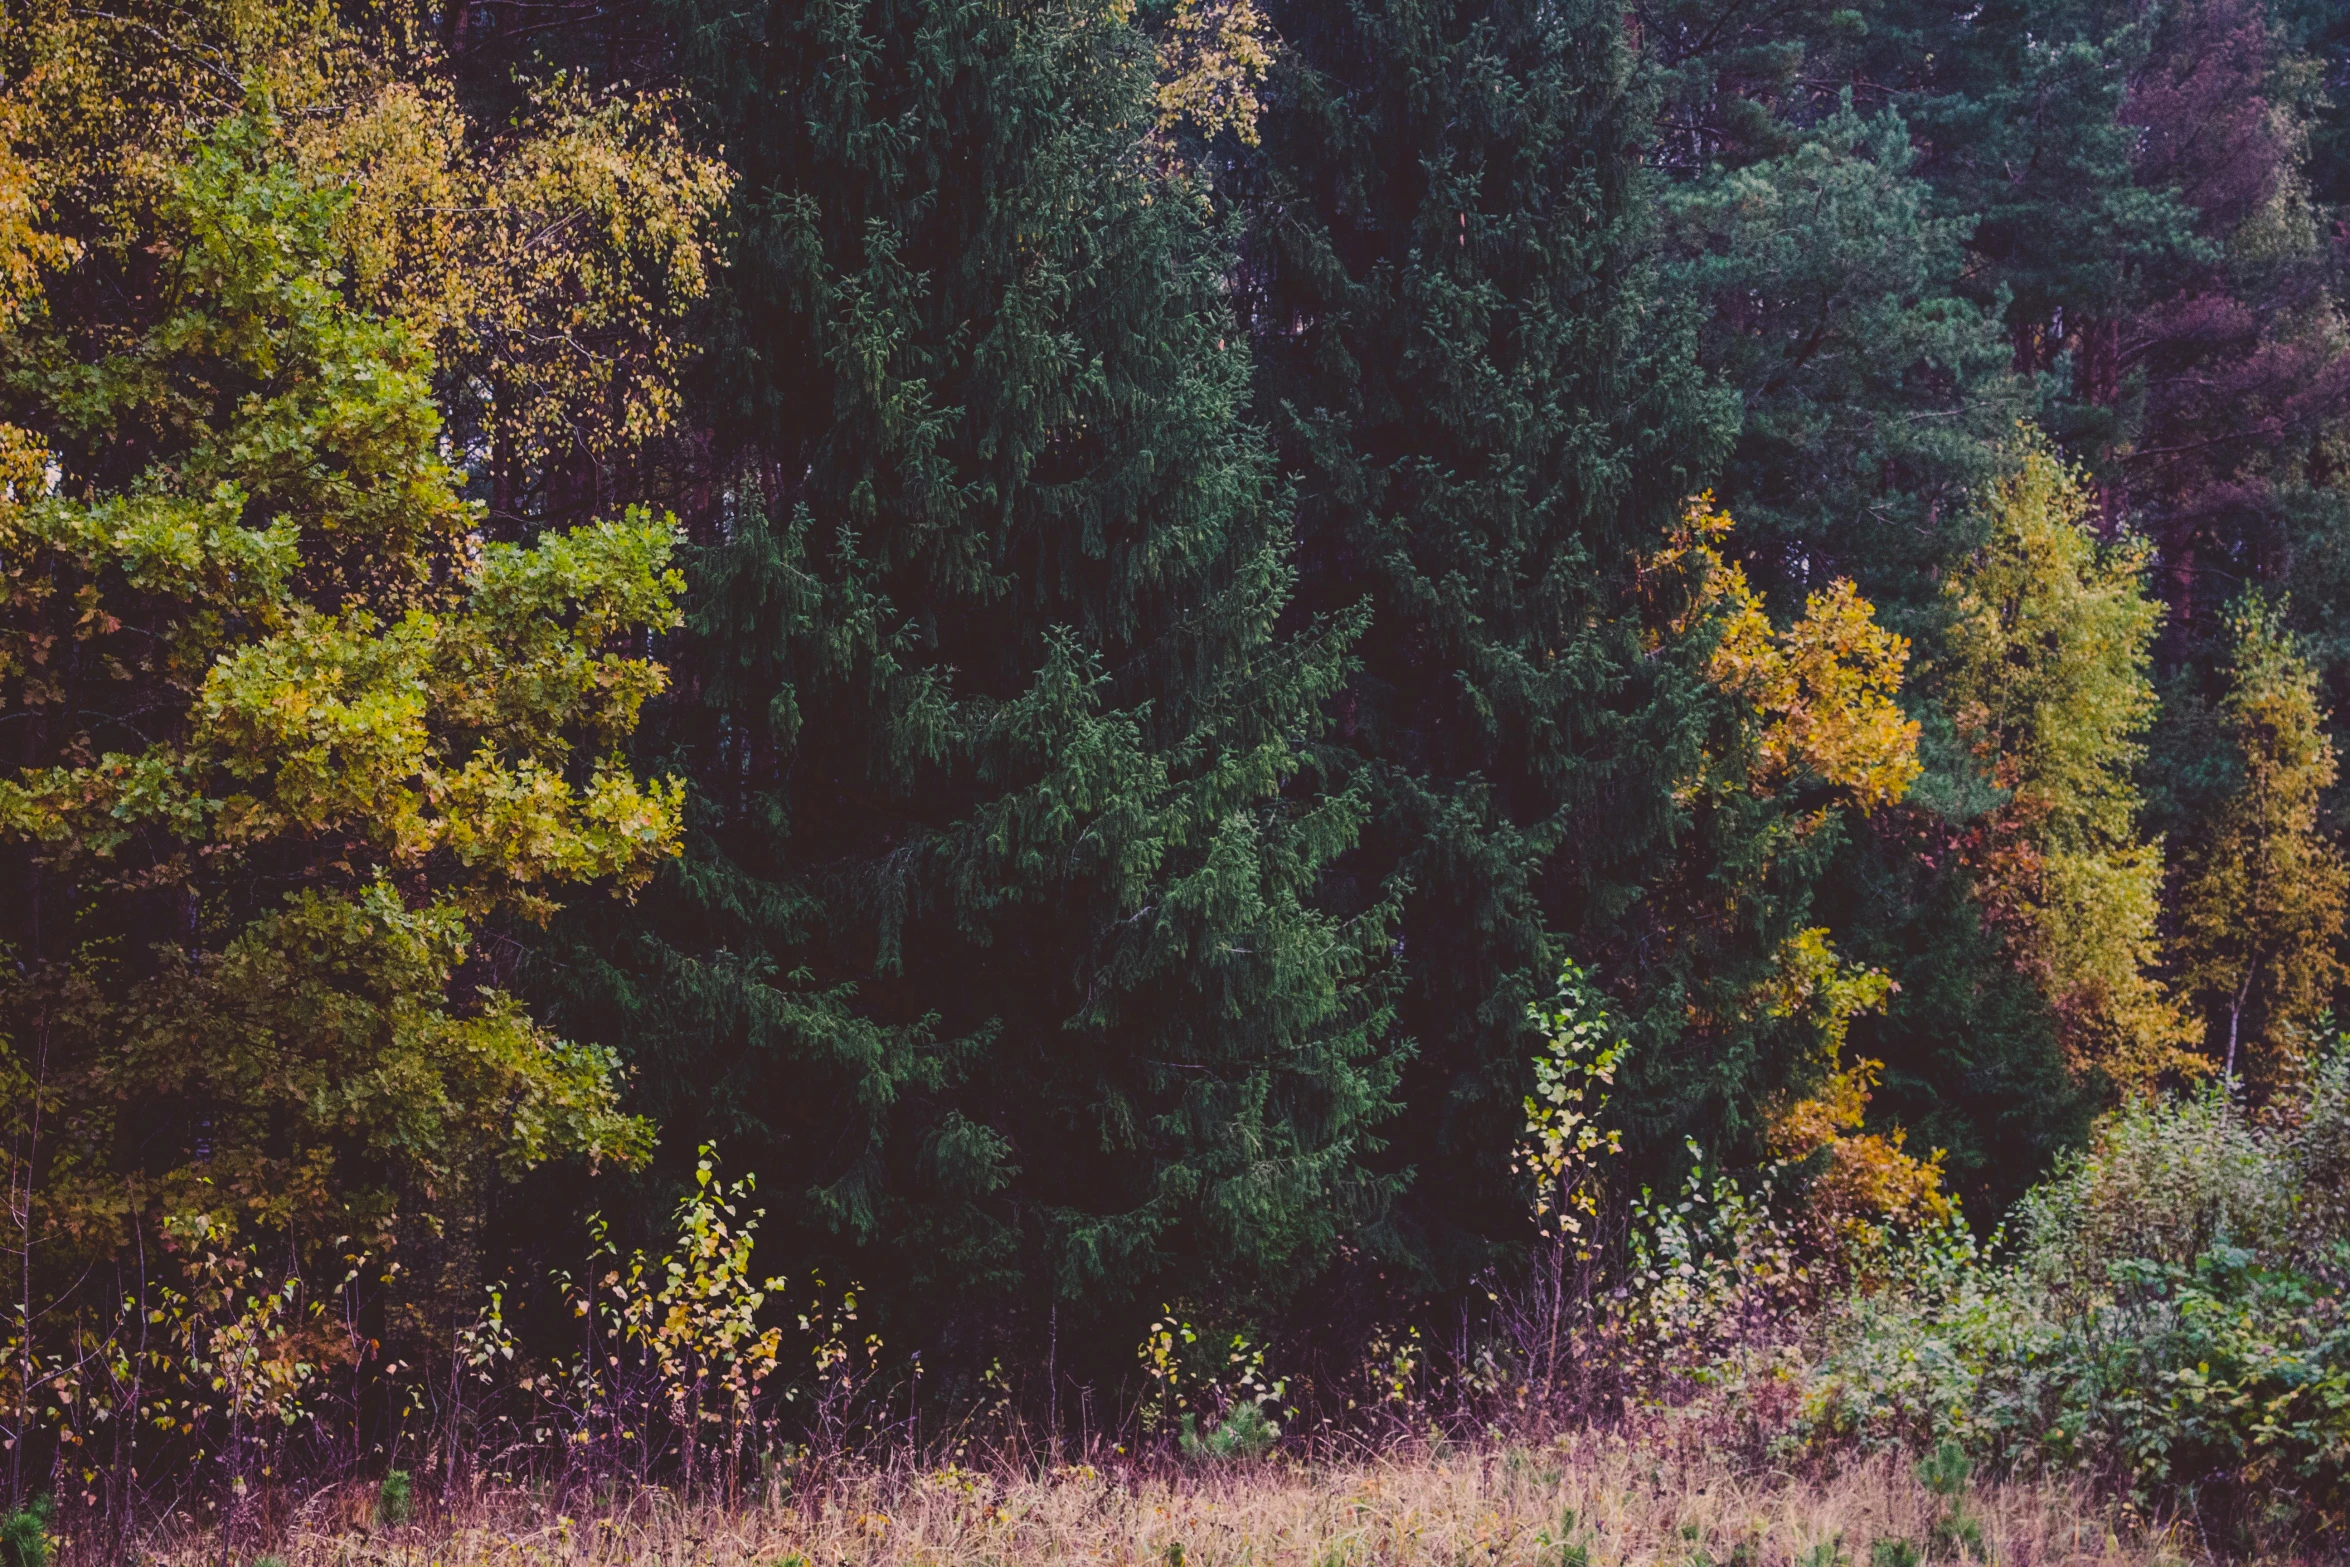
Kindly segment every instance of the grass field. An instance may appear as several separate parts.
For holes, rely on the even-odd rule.
[[[2016,1567],[2195,1560],[2200,1554],[2182,1530],[2135,1528],[2079,1491],[2041,1484],[1968,1486],[1957,1503],[1975,1533],[1951,1529],[1951,1502],[1926,1488],[1908,1462],[1872,1461],[1818,1477],[1746,1472],[1694,1450],[1668,1457],[1658,1445],[1590,1435],[1533,1447],[1399,1451],[1354,1461],[1311,1465],[1274,1460],[1112,1473],[1077,1464],[1018,1479],[974,1467],[849,1469],[789,1500],[747,1506],[686,1505],[659,1489],[570,1507],[519,1491],[484,1486],[395,1529],[374,1523],[372,1487],[333,1488],[307,1499],[261,1547],[232,1554],[245,1563],[272,1556],[285,1567],[397,1563],[404,1567],[622,1567],[1040,1567],[1057,1563],[1163,1567],[1344,1567],[1423,1563],[1465,1567],[1904,1567],[1921,1561],[1971,1559]],[[192,1534],[151,1547],[157,1562],[218,1565],[218,1541]]]

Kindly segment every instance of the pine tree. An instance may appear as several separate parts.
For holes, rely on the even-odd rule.
[[[546,968],[563,1018],[627,1053],[672,1149],[710,1138],[800,1206],[802,1248],[859,1276],[916,1344],[978,1352],[1006,1332],[1024,1355],[1128,1355],[1145,1311],[1176,1291],[1245,1303],[1307,1278],[1382,1189],[1363,1169],[1392,1081],[1368,962],[1386,944],[1380,908],[1332,920],[1307,903],[1325,864],[1354,838],[1360,806],[1301,777],[1302,747],[1344,666],[1343,616],[1276,631],[1291,585],[1280,496],[1262,440],[1239,421],[1248,360],[1221,293],[1225,252],[1194,188],[1154,135],[1153,51],[1138,31],[1095,6],[1007,9],[965,0],[778,3],[743,16],[680,4],[672,21],[742,179],[742,239],[710,383],[716,438],[737,466],[708,523],[680,666],[693,692],[658,721],[696,793],[687,862],[628,919],[590,930]]]
[[[1413,1049],[1392,1163],[1414,1174],[1413,1196],[1390,1239],[1439,1274],[1459,1278],[1524,1223],[1506,1165],[1533,1054],[1527,1004],[1547,995],[1570,950],[1613,989],[1638,990],[1651,1038],[1678,1037],[1677,976],[1635,957],[1641,884],[1671,860],[1685,823],[1674,786],[1695,773],[1719,703],[1691,649],[1657,657],[1627,599],[1720,449],[1729,410],[1694,368],[1688,318],[1659,299],[1653,268],[1653,187],[1641,164],[1650,121],[1611,7],[1495,0],[1377,0],[1363,5],[1270,7],[1281,50],[1266,88],[1260,151],[1242,160],[1233,190],[1247,223],[1241,284],[1258,354],[1257,404],[1298,484],[1302,613],[1371,612],[1360,672],[1341,693],[1323,767],[1360,790],[1371,812],[1359,850],[1334,867],[1327,889],[1339,909],[1368,910],[1401,894],[1399,1022]],[[1641,1105],[1651,1137],[1722,1115],[1740,1065],[1709,1069],[1646,1047],[1632,1056]]]
[[[2350,499],[2333,470],[2350,424],[2350,348],[2326,325],[2339,314],[2340,264],[2329,212],[2311,200],[2310,122],[2324,111],[2314,64],[2283,52],[2282,6],[2263,0],[2181,0],[2152,14],[2145,56],[2132,73],[2120,118],[2134,139],[2133,171],[2141,191],[2168,193],[2189,220],[2190,243],[2147,260],[2123,309],[2084,348],[2083,399],[2115,407],[2121,434],[2105,448],[2088,448],[2113,511],[2154,541],[2169,618],[2161,654],[2167,673],[2220,670],[2230,656],[2227,601],[2245,578],[2293,587],[2315,653],[2342,668],[2340,546],[2350,524]],[[2104,343],[2109,364],[2087,350]]]
[[[1891,620],[1915,636],[1934,630],[1942,568],[1979,540],[1980,516],[1971,497],[2003,467],[2002,444],[2032,407],[2029,383],[2011,375],[1999,321],[1964,293],[1966,219],[1934,214],[1931,188],[1913,174],[1917,156],[1898,114],[1862,118],[1847,102],[1818,124],[1784,129],[1793,146],[1740,167],[1716,166],[1669,189],[1670,287],[1692,292],[1709,310],[1699,341],[1703,363],[1741,395],[1743,425],[1714,489],[1741,526],[1733,548],[1761,589],[1778,597],[1832,573],[1851,576]]]

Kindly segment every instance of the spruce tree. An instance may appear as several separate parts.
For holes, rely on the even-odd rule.
[[[1235,189],[1247,223],[1242,284],[1258,352],[1257,404],[1298,484],[1302,616],[1370,607],[1360,671],[1339,696],[1323,766],[1361,791],[1370,813],[1359,849],[1334,868],[1327,890],[1342,913],[1400,896],[1398,1025],[1412,1045],[1393,1159],[1414,1181],[1391,1242],[1440,1277],[1457,1277],[1527,1230],[1508,1165],[1535,1048],[1526,1006],[1549,992],[1570,952],[1615,990],[1639,993],[1650,1048],[1634,1054],[1641,1123],[1659,1145],[1723,1112],[1720,1092],[1745,1066],[1701,1067],[1669,1050],[1680,977],[1641,952],[1640,884],[1670,861],[1686,822],[1673,786],[1697,771],[1710,698],[1689,660],[1652,654],[1626,596],[1718,455],[1730,408],[1700,380],[1687,320],[1658,298],[1651,261],[1653,188],[1641,164],[1650,121],[1611,7],[1498,0],[1368,0],[1269,8],[1283,50],[1268,81],[1260,150],[1243,162]]]
[[[694,781],[687,862],[627,917],[580,928],[544,968],[568,1023],[627,1054],[672,1153],[708,1136],[802,1221],[801,1250],[862,1280],[917,1346],[1105,1356],[1127,1366],[1143,1317],[1171,1296],[1266,1299],[1310,1274],[1381,1187],[1362,1167],[1391,1094],[1370,960],[1388,940],[1376,905],[1333,920],[1308,905],[1326,863],[1353,840],[1360,806],[1299,779],[1303,742],[1342,675],[1351,623],[1339,615],[1278,629],[1292,585],[1281,492],[1263,440],[1240,420],[1249,362],[1221,291],[1227,253],[1196,190],[1153,133],[1153,53],[1139,31],[1095,6],[1008,9],[964,0],[783,1],[739,15],[679,0],[672,25],[741,180],[741,242],[710,378],[715,440],[733,473],[713,502],[677,665],[692,694],[656,717],[670,761]]]

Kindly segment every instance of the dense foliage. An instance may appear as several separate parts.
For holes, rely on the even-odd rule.
[[[2339,1197],[2345,1124],[2345,1062],[2328,1061],[2282,1123],[2255,1124],[2216,1090],[2167,1106],[2134,1105],[2101,1129],[2095,1143],[2019,1207],[2014,1252],[1989,1258],[1967,1237],[1937,1237],[1901,1260],[1899,1285],[1864,1296],[1836,1322],[1794,1437],[1926,1446],[1954,1439],[1982,1462],[2012,1469],[2095,1471],[2147,1511],[2191,1509],[2214,1544],[2239,1545],[2281,1527],[2333,1531],[2350,1522],[2350,1472],[2341,1455],[2350,1429],[2350,1324],[2343,1320],[2344,1269],[2350,1262]]]
[[[657,1083],[652,1109],[674,1136],[710,1136],[793,1195],[808,1246],[835,1253],[933,1343],[949,1334],[969,1371],[1009,1336],[1031,1347],[1065,1316],[1073,1348],[1128,1356],[1135,1313],[1183,1287],[1243,1297],[1309,1276],[1388,1184],[1364,1168],[1396,1076],[1373,972],[1384,915],[1318,907],[1319,880],[1358,832],[1361,802],[1343,789],[1292,789],[1363,617],[1345,609],[1293,628],[1283,495],[1262,440],[1240,418],[1248,359],[1220,285],[1224,258],[1194,177],[1123,127],[1153,119],[1154,56],[1134,29],[1082,5],[1014,15],[979,5],[839,12],[784,3],[750,17],[681,18],[743,180],[744,231],[711,371],[747,388],[713,428],[727,467],[679,660],[695,691],[657,720],[648,754],[693,779],[692,847],[682,869],[637,906],[577,923],[546,984],[555,1017],[626,1051]],[[805,119],[772,115],[778,94],[810,105]]]
[[[2316,0],[1536,3],[1532,0],[642,0],[134,0],[106,12],[29,0],[0,16],[0,1156],[8,1288],[0,1403],[11,1505],[81,1465],[80,1508],[125,1517],[187,1481],[238,1499],[317,1415],[309,1462],[386,1466],[429,1429],[444,1480],[479,1440],[729,1484],[881,1410],[1008,1410],[1217,1457],[1261,1451],[1308,1405],[1334,1422],[1538,1383],[1551,1414],[1681,1397],[1796,1320],[1812,1399],[1774,1441],[1954,1445],[1936,1463],[2083,1467],[2142,1506],[2204,1508],[2219,1539],[2343,1525],[2338,1007],[2350,893],[2333,725],[2350,688],[2350,35]]]

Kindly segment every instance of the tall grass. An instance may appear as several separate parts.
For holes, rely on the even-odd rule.
[[[281,1521],[264,1549],[286,1567],[647,1567],[1040,1567],[1096,1563],[1157,1567],[1365,1567],[1424,1563],[1458,1567],[1872,1567],[1927,1558],[1949,1504],[1905,1462],[1884,1458],[1812,1476],[1750,1471],[1662,1429],[1643,1433],[1579,1433],[1530,1447],[1485,1441],[1466,1448],[1406,1444],[1349,1460],[1126,1467],[1117,1458],[1023,1472],[999,1465],[849,1465],[813,1487],[728,1508],[650,1487],[599,1497],[486,1486],[452,1496],[416,1523],[389,1529],[375,1523],[372,1486],[337,1486],[311,1495]],[[1988,1485],[1970,1490],[1965,1505],[1980,1527],[1980,1559],[2023,1567],[2188,1560],[2185,1539],[2123,1521],[2081,1489],[2049,1483]],[[218,1567],[217,1540],[206,1530],[162,1528],[145,1548],[158,1566]]]

